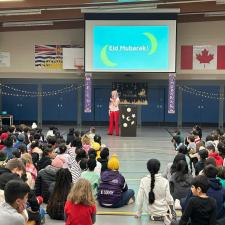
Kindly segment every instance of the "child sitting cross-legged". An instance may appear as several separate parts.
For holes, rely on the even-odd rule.
[[[112,155],[108,162],[108,170],[104,171],[101,175],[100,183],[98,191],[98,199],[99,203],[102,207],[113,208],[118,208],[123,206],[126,205],[134,203],[134,192],[132,189],[128,189],[128,186],[123,175],[119,172],[119,160],[116,154]]]
[[[93,194],[96,199],[97,196],[97,192],[99,184],[100,176],[98,173],[94,172],[94,170],[96,166],[97,162],[96,164],[95,156],[94,155],[90,155],[88,160],[87,161],[87,166],[88,170],[81,173],[81,177],[88,180],[91,183],[92,189]]]
[[[173,205],[174,205],[174,200],[170,193],[169,182],[164,178],[162,176],[159,172],[160,168],[160,164],[159,160],[155,159],[150,159],[147,163],[147,168],[150,174],[141,179],[140,185],[138,193],[137,198],[138,211],[135,218],[141,217],[141,215],[144,203],[147,203],[147,208],[150,215],[151,220],[162,221],[167,225],[171,223],[172,219],[175,219],[176,217]]]
[[[192,185],[191,189],[192,193],[194,196],[190,199],[186,208],[179,222],[173,223],[171,225],[179,224],[180,225],[184,225],[188,224],[193,225],[216,225],[217,209],[216,211],[217,205],[215,199],[212,198],[207,196],[207,192],[209,187],[209,183],[207,177],[206,177],[202,175],[195,177],[192,182]],[[188,222],[191,221],[190,223]]]
[[[64,208],[66,220],[66,225],[91,225],[95,223],[96,217],[96,207],[94,197],[93,197],[91,185],[89,181],[85,179],[81,178],[74,184],[68,196],[67,201]]]

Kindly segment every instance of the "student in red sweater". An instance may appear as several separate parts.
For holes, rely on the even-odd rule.
[[[69,194],[64,208],[66,219],[66,225],[91,225],[95,223],[96,219],[96,207],[94,197],[93,197],[91,185],[89,181],[85,179],[80,178],[74,185],[71,190]]]
[[[206,142],[205,146],[208,151],[208,158],[214,158],[216,162],[216,166],[219,167],[223,166],[223,158],[215,151],[215,147],[213,143],[214,142],[209,141],[207,142]]]

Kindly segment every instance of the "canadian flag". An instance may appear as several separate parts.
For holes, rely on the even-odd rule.
[[[181,69],[184,70],[225,70],[225,45],[215,46],[210,45],[198,46],[193,46],[188,45],[184,46],[181,46]]]

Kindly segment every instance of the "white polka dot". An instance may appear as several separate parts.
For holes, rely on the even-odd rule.
[[[127,123],[123,123],[123,127],[127,127],[128,126]]]

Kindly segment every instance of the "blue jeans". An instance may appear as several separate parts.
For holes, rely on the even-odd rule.
[[[120,201],[119,201],[115,204],[109,207],[112,208],[118,208],[128,204],[129,200],[133,197],[134,197],[134,191],[131,189],[126,190],[128,191],[123,192],[121,197]]]
[[[44,208],[40,207],[39,214],[40,212],[41,218],[42,220],[45,216],[46,212]]]

